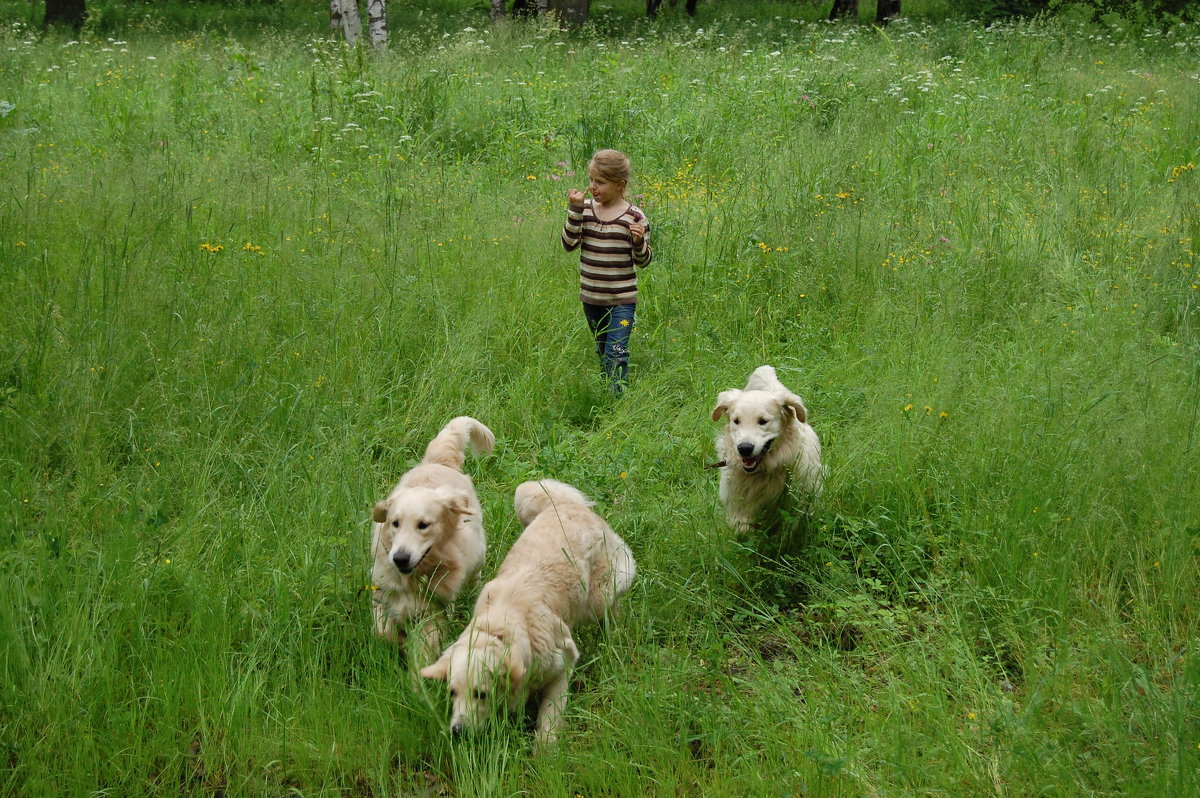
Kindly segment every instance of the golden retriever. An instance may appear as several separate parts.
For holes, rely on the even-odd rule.
[[[571,632],[583,623],[595,623],[614,610],[617,599],[629,589],[637,569],[629,547],[591,507],[592,503],[580,491],[564,483],[549,479],[521,484],[515,492],[514,507],[525,529],[504,559],[495,578],[483,587],[466,629],[435,663],[420,671],[423,677],[448,682],[452,704],[450,731],[455,734],[484,723],[500,708],[516,714],[531,696],[538,701],[535,741],[540,746],[555,741],[566,703],[569,678],[579,654]]]
[[[773,367],[764,364],[752,373],[744,390],[721,391],[712,414],[713,422],[728,416],[716,440],[716,447],[722,468],[719,493],[729,523],[740,532],[749,529],[762,513],[776,503],[786,491],[789,469],[801,490],[810,498],[815,498],[821,491],[824,473],[820,461],[821,449],[818,437],[807,421],[807,410],[802,400],[779,382]]]
[[[377,503],[373,509],[372,576],[376,590],[373,597],[375,630],[382,638],[402,644],[409,632],[419,632],[422,639],[418,652],[409,651],[410,659],[425,665],[440,651],[440,627],[447,611],[466,581],[479,573],[486,551],[482,512],[471,478],[462,471],[468,442],[476,453],[490,453],[496,444],[493,432],[474,418],[461,416],[451,420],[427,446],[423,460],[405,474],[387,497]]]

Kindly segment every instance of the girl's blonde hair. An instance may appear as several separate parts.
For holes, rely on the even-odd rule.
[[[628,183],[631,175],[631,163],[629,157],[622,152],[612,149],[603,149],[596,152],[588,163],[588,169],[589,175],[594,171],[597,175],[612,182],[623,181]]]

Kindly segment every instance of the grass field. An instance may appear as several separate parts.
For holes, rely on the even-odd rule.
[[[601,6],[596,27],[569,34],[535,23],[490,27],[482,7],[405,8],[387,52],[354,51],[323,37],[321,10],[294,28],[173,27],[148,14],[71,39],[29,28],[30,5],[7,3],[0,38],[0,794],[19,795],[677,796],[1190,795],[1200,794],[1200,456],[1200,171],[1200,27],[1146,29],[1074,17],[994,26],[910,16],[883,30],[820,24],[808,4],[706,4],[693,25],[676,9],[655,25]],[[498,436],[495,454],[467,461],[484,504],[489,576],[520,529],[510,506],[518,482],[548,475],[579,486],[634,549],[640,572],[619,624],[580,634],[581,657],[558,749],[536,756],[519,724],[451,741],[442,685],[413,686],[402,658],[370,632],[369,511],[452,415],[481,418]],[[831,476],[812,517],[736,540],[723,523],[712,469],[715,396],[767,362],[806,400]],[[643,274],[628,393],[610,398],[589,350],[573,257],[557,244],[567,193],[596,147],[630,152],[658,257]]]

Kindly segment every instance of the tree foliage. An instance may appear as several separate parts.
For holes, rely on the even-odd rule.
[[[1194,12],[1196,5],[1193,0],[960,0],[959,9],[964,16],[987,20],[1015,17],[1029,17],[1041,14],[1055,14],[1069,9],[1089,11],[1095,14],[1117,13],[1130,18],[1158,18],[1168,15],[1185,15],[1190,10]]]

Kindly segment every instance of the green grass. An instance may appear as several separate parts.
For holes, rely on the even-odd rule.
[[[600,8],[598,26],[570,35],[536,23],[490,28],[482,6],[413,11],[386,53],[349,51],[310,29],[142,26],[42,38],[18,5],[0,35],[0,606],[0,794],[607,795],[1189,795],[1200,791],[1200,653],[1198,646],[1200,319],[1195,243],[1200,233],[1200,32],[1194,25],[1151,31],[1054,20],[991,27],[913,17],[879,30],[792,22],[816,7],[790,4],[740,20],[728,4],[705,5],[694,28],[677,11],[655,24]],[[469,461],[486,513],[489,576],[519,531],[510,500],[519,481],[548,475],[581,487],[635,550],[640,574],[619,624],[580,633],[581,658],[557,751],[539,758],[516,726],[452,743],[440,686],[414,687],[400,658],[370,633],[368,511],[451,415],[476,415],[498,434],[495,455]],[[711,470],[714,398],[765,362],[806,400],[832,472],[814,517],[737,541],[724,526]],[[572,257],[557,245],[567,189],[600,145],[629,151],[658,256],[644,275],[628,394],[610,399],[589,351]]]

